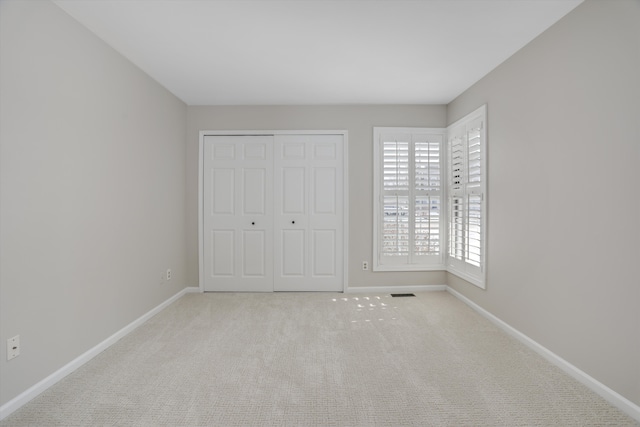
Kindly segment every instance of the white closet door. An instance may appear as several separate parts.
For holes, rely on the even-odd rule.
[[[273,136],[204,136],[204,193],[203,197],[204,257],[204,291],[236,291],[269,292],[273,290]]]
[[[276,135],[274,149],[274,205],[275,213],[274,242],[275,248],[274,291],[343,291],[343,135]]]

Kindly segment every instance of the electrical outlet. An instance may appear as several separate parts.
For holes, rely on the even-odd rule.
[[[20,355],[20,350],[19,335],[17,335],[7,340],[7,360],[10,360]]]
[[[167,281],[171,280],[171,269],[167,269],[166,272],[166,279]]]
[[[368,270],[368,263],[367,261],[363,261],[362,264],[362,270]]]

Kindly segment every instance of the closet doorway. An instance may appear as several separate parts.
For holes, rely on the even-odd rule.
[[[347,201],[346,176],[347,135],[345,131],[333,132],[316,131],[302,132],[204,132],[200,136],[200,286],[203,291],[263,292],[284,291],[344,291],[346,272]]]

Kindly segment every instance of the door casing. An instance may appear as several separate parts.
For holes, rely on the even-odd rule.
[[[199,264],[199,290],[204,293],[204,240],[203,236],[204,230],[203,216],[204,202],[204,142],[205,136],[245,136],[266,135],[270,136],[283,135],[341,135],[343,142],[342,153],[343,159],[342,163],[343,171],[343,219],[343,237],[342,241],[343,251],[343,293],[348,286],[348,272],[349,208],[348,155],[348,131],[344,130],[256,130],[252,131],[234,130],[204,130],[199,132],[198,191],[198,242]]]

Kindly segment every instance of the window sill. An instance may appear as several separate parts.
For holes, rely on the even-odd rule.
[[[377,272],[400,272],[423,271],[445,271],[446,267],[440,263],[436,265],[374,265],[372,271]]]
[[[461,271],[450,266],[445,270],[448,272],[474,285],[484,290],[486,289],[486,285],[484,279],[485,278],[480,278]]]

